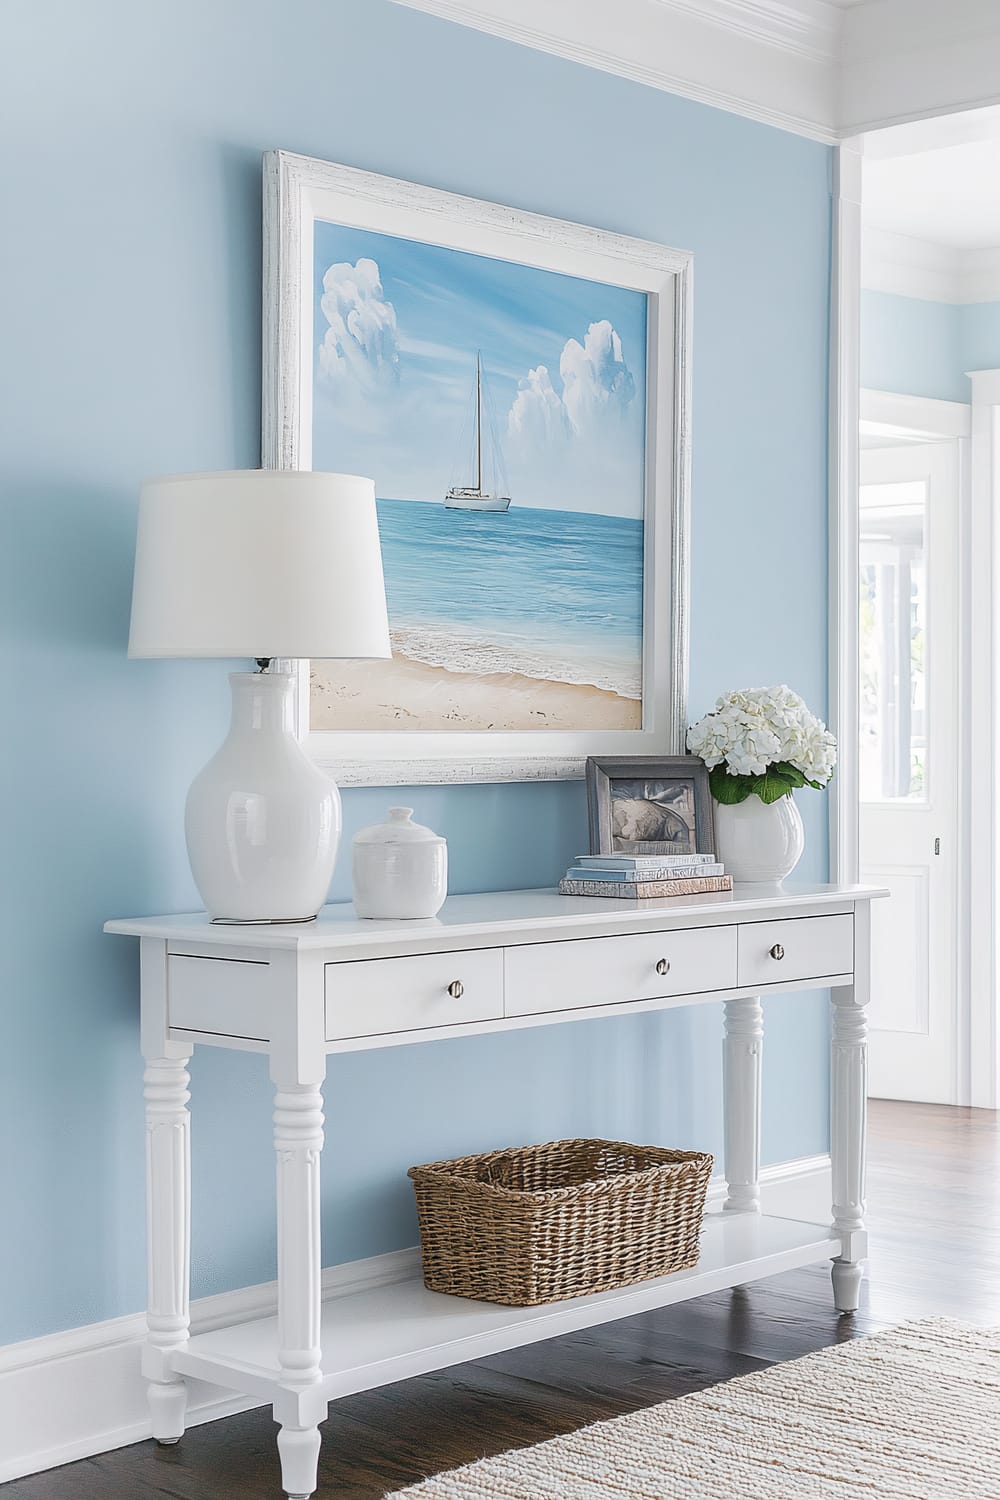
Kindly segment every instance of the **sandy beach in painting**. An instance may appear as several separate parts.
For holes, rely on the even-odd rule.
[[[446,730],[517,730],[632,729],[641,727],[641,701],[590,685],[552,681],[510,672],[474,676],[395,655],[391,662],[314,662],[312,673],[312,727],[316,730],[395,729]]]

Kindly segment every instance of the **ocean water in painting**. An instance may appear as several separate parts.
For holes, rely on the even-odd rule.
[[[395,654],[449,670],[476,674],[511,673],[552,681],[591,685],[633,699],[641,696],[643,527],[640,521],[626,517],[536,508],[513,509],[501,514],[482,514],[399,500],[380,500],[377,506]]]

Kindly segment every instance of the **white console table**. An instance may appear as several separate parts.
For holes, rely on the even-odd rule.
[[[884,892],[862,887],[801,886],[779,894],[754,892],[640,903],[563,897],[548,889],[452,897],[436,920],[409,922],[359,921],[349,905],[328,906],[313,925],[214,926],[202,915],[112,921],[105,930],[141,938],[141,1031],[144,1056],[148,1168],[149,1330],[143,1361],[156,1439],[173,1443],[183,1433],[188,1376],[249,1394],[274,1405],[284,1489],[295,1498],[315,1491],[322,1418],[334,1398],[830,1258],[836,1307],[856,1309],[866,1245],[864,1214],[866,1086],[866,1006],[869,994],[870,900]],[[699,1266],[625,1289],[542,1307],[515,1309],[431,1293],[415,1278],[375,1289],[356,1284],[324,1304],[321,1293],[320,1156],[323,1144],[322,1086],[328,1054],[719,1001],[725,1000],[725,1209],[706,1218]],[[266,1052],[275,1089],[274,1135],[277,1169],[278,1314],[271,1317],[189,1335],[189,1059],[196,1043]],[[814,1224],[761,1215],[758,1185],[763,994],[827,986],[832,992],[832,1223]]]

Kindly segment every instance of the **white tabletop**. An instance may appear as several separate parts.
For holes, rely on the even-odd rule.
[[[539,940],[557,936],[594,936],[617,931],[665,930],[671,927],[749,921],[846,908],[888,894],[880,888],[859,885],[791,884],[778,891],[738,885],[732,893],[636,900],[561,896],[556,889],[522,890],[451,896],[436,918],[417,920],[375,920],[358,918],[351,903],[327,904],[314,922],[299,924],[231,925],[212,923],[206,913],[143,917],[108,921],[104,930],[110,933],[243,949],[390,949],[398,946],[409,951],[453,948],[459,939],[477,947],[488,941]]]

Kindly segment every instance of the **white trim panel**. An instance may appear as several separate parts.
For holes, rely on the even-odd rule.
[[[145,1383],[140,1374],[140,1354],[145,1332],[145,1315],[137,1314],[0,1348],[0,1483],[148,1439],[150,1432]],[[795,1218],[825,1217],[830,1199],[830,1157],[818,1155],[763,1168],[760,1175],[765,1210]],[[275,1314],[277,1298],[276,1282],[199,1300],[192,1305],[192,1334]],[[414,1247],[323,1271],[324,1299],[353,1288],[386,1286],[414,1275],[419,1255]],[[192,1382],[187,1424],[193,1427],[258,1405],[252,1397],[239,1396],[203,1382]],[[725,1182],[717,1177],[709,1187],[708,1208],[720,1208],[725,1195]]]

